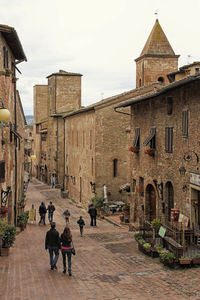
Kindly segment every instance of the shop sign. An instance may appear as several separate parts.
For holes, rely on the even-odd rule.
[[[163,238],[164,238],[166,231],[166,227],[165,229],[162,225],[159,230],[158,235]]]
[[[194,184],[195,185],[200,186],[200,174],[192,173],[190,173],[190,184]]]

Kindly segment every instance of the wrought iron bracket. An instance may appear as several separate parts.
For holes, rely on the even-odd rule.
[[[7,205],[8,197],[8,196],[10,192],[11,188],[12,187],[8,186],[6,191],[5,192],[2,188],[1,191],[1,206],[6,206]]]

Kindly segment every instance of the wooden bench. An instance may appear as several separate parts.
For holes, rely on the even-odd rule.
[[[175,255],[176,259],[180,258],[183,254],[183,246],[182,246],[173,239],[170,237],[167,236],[163,238],[164,242],[165,245],[164,245],[167,249],[172,251]]]

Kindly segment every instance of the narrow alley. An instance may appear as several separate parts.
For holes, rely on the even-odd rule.
[[[70,299],[74,300],[85,299],[91,300],[102,299],[108,300],[115,299],[175,299],[200,299],[200,293],[199,289],[200,279],[200,268],[176,270],[171,270],[160,264],[158,259],[153,259],[142,254],[138,251],[134,238],[134,232],[128,232],[128,227],[124,226],[118,227],[104,220],[97,220],[97,227],[90,227],[88,213],[75,205],[71,200],[60,198],[60,190],[51,188],[35,179],[28,186],[26,211],[33,203],[37,211],[37,220],[36,224],[28,224],[26,229],[19,234],[9,256],[0,258],[0,300],[39,300]],[[47,206],[51,200],[56,208],[54,219],[58,232],[62,233],[65,225],[65,221],[63,215],[63,211],[67,208],[71,211],[70,226],[76,251],[76,255],[72,257],[72,278],[63,273],[61,253],[58,262],[58,270],[50,270],[49,261],[49,256],[44,247],[44,241],[49,225],[43,226],[38,226],[39,217],[38,212],[38,207],[43,200]],[[81,214],[86,222],[84,230],[84,236],[80,237],[77,221]]]

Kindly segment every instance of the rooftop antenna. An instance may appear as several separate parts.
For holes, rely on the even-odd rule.
[[[154,14],[156,17],[157,20],[158,18],[158,10],[159,12],[158,8],[154,13]]]
[[[187,64],[190,64],[190,58],[192,58],[192,56],[191,55],[187,55]]]

